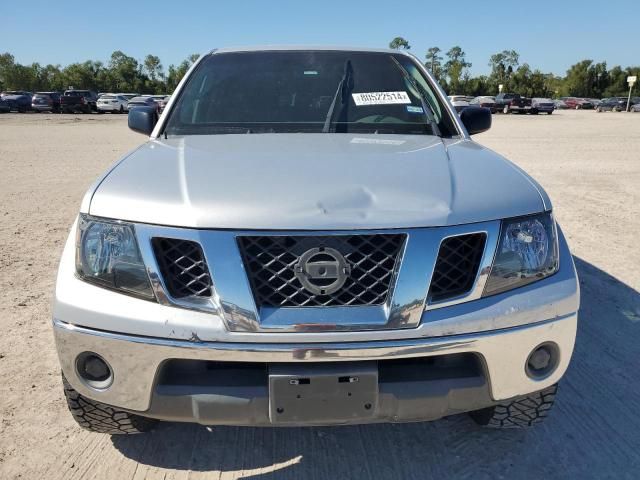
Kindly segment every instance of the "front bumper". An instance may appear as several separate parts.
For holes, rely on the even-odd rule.
[[[302,365],[313,375],[332,367],[336,377],[346,376],[351,369],[360,366],[372,375],[379,371],[380,379],[387,363],[409,359],[443,361],[462,355],[473,357],[481,367],[470,374],[459,375],[457,371],[433,371],[417,368],[415,378],[392,378],[390,382],[380,382],[374,396],[377,400],[366,417],[306,418],[293,424],[325,424],[428,420],[459,412],[483,408],[497,402],[541,390],[557,382],[566,371],[572,352],[576,331],[579,290],[574,265],[564,237],[559,228],[560,268],[556,274],[532,284],[501,294],[429,310],[420,310],[417,327],[382,330],[326,331],[229,331],[220,315],[141,300],[86,283],[75,276],[73,229],[66,246],[59,269],[53,313],[55,338],[63,372],[72,387],[87,397],[119,408],[155,418],[211,424],[271,425],[271,403],[269,391],[270,372],[277,368],[294,375]],[[113,372],[113,382],[108,388],[94,389],[79,377],[75,360],[84,352],[94,352],[108,362]],[[526,359],[536,347],[545,342],[556,344],[559,354],[556,368],[543,378],[530,378],[525,371]],[[211,361],[241,368],[258,365],[262,372],[254,383],[240,385],[209,380],[211,369],[219,366]],[[184,381],[166,383],[167,370],[175,361],[194,362],[185,372]],[[204,374],[189,381],[201,369]],[[231,379],[245,378],[241,372]]]
[[[435,375],[431,378],[394,379],[389,383],[380,385],[378,401],[371,415],[346,421],[342,418],[314,423],[359,423],[381,421],[431,420],[447,415],[486,407],[496,402],[540,390],[557,382],[567,369],[573,349],[577,322],[577,313],[562,318],[527,326],[477,334],[411,340],[320,344],[296,344],[197,342],[141,337],[94,330],[54,321],[54,332],[63,372],[70,384],[83,395],[107,404],[155,418],[213,424],[270,425],[268,385],[260,381],[249,384],[204,384],[200,381],[175,385],[162,384],[163,370],[169,361],[177,359],[204,362],[234,362],[238,365],[262,363],[271,367],[277,364],[294,371],[302,364],[318,369],[320,365],[341,365],[346,373],[354,365],[364,362],[371,367],[389,360],[433,357],[439,359],[458,354],[473,354],[482,366],[482,373],[473,375]],[[111,365],[114,379],[111,387],[101,390],[90,387],[78,376],[75,359],[83,352],[96,352]],[[558,346],[559,356],[556,368],[545,378],[533,379],[526,375],[525,365],[530,352],[543,342],[553,342]]]

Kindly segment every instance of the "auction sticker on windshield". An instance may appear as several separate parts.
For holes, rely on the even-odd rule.
[[[356,106],[378,105],[391,104],[410,104],[411,100],[406,92],[400,91],[398,92],[377,92],[357,93],[353,93],[352,96]]]

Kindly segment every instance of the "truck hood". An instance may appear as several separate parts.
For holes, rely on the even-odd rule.
[[[441,226],[478,222],[539,212],[546,208],[539,187],[525,174],[499,155],[469,140],[443,140],[437,137],[418,135],[292,134],[233,134],[192,136],[150,141],[128,155],[99,182],[90,201],[89,214],[97,216],[145,223],[196,228],[322,230],[403,228]]]

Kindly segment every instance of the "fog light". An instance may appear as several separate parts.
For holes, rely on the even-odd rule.
[[[76,367],[79,377],[89,386],[96,389],[104,389],[109,387],[113,381],[113,373],[111,368],[107,362],[102,357],[95,353],[91,352],[83,352],[76,358]]]
[[[525,369],[528,376],[535,379],[541,379],[551,374],[557,366],[559,361],[559,348],[555,343],[547,342],[536,347],[530,354],[526,362]]]

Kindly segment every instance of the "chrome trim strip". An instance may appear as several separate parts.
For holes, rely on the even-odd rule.
[[[222,361],[257,362],[293,362],[344,361],[411,358],[444,352],[449,353],[466,349],[477,341],[487,338],[494,338],[499,335],[529,330],[533,328],[575,317],[574,313],[521,326],[470,334],[402,340],[320,343],[262,343],[232,342],[202,342],[137,336],[92,329],[66,323],[53,318],[53,328],[103,339],[179,349],[184,352],[207,352],[204,358]]]
[[[250,231],[251,235],[275,236],[280,235],[292,236],[297,235],[312,236],[373,234],[394,232],[405,234],[407,238],[400,254],[396,275],[386,305],[365,307],[348,307],[257,309],[236,237],[250,233],[246,231],[204,230],[134,224],[138,242],[156,297],[160,304],[219,314],[223,319],[229,332],[313,332],[382,330],[415,328],[419,326],[424,311],[470,301],[480,298],[493,260],[501,222],[496,221],[456,226],[390,230],[319,231]],[[474,286],[468,294],[452,300],[426,305],[427,295],[440,245],[444,238],[478,232],[487,234],[484,252]],[[176,299],[171,297],[162,278],[150,240],[155,237],[165,237],[195,241],[201,245],[212,277],[214,294],[212,298]]]

